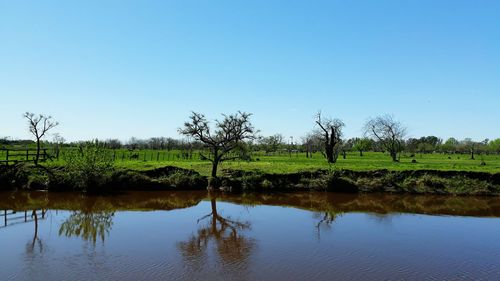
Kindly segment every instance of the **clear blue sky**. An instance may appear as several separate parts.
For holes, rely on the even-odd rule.
[[[212,119],[239,110],[252,112],[254,124],[265,135],[280,133],[287,137],[300,137],[313,128],[313,116],[320,109],[324,115],[340,118],[346,123],[345,135],[349,137],[362,135],[361,129],[367,118],[380,114],[391,114],[408,126],[409,136],[436,135],[443,138],[449,137],[482,139],[500,137],[500,1],[455,0],[299,1],[286,0],[168,1],[18,1],[0,0],[0,137],[29,138],[22,112],[29,111],[53,115],[62,124],[53,132],[60,132],[67,140],[118,138],[165,136],[178,137],[177,130],[192,110],[202,112]]]

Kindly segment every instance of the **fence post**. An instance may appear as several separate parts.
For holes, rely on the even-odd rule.
[[[156,161],[159,161],[160,152],[157,152],[157,157]]]
[[[6,153],[6,165],[8,165],[9,159],[9,151],[7,148]]]
[[[29,149],[27,149],[26,152],[26,161],[29,161]]]

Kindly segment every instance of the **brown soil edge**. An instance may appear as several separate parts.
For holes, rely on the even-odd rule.
[[[425,194],[478,195],[496,196],[500,195],[500,173],[494,173],[462,171],[418,170],[392,171],[386,169],[367,171],[359,171],[335,169],[331,170],[319,170],[280,174],[270,174],[258,171],[224,170],[218,178],[211,184],[220,189],[226,191],[254,191],[261,192],[284,191],[309,191],[313,190],[355,193],[381,192],[396,193]],[[126,170],[116,170],[105,183],[98,187],[93,191],[148,190],[204,190],[208,185],[208,178],[194,171],[171,166],[146,171]],[[27,190],[75,191],[71,184],[52,181],[38,182],[29,179],[31,174],[44,173],[51,175],[65,172],[60,169],[55,168],[51,170],[22,166],[13,166],[9,167],[0,167],[0,190],[22,189]]]

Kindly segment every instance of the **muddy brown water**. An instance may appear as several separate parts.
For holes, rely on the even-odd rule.
[[[77,193],[15,192],[0,192],[0,280],[457,280],[500,280],[500,198],[397,195],[380,194],[356,195],[329,193],[219,194],[211,196],[206,192],[129,192],[111,196],[83,196]]]

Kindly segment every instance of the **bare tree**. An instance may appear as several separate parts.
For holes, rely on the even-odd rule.
[[[56,157],[56,159],[59,159],[59,156],[61,151],[61,147],[64,143],[66,141],[64,137],[63,137],[58,133],[54,133],[53,135],[53,139],[52,141],[54,146],[54,150]]]
[[[122,142],[118,139],[108,139],[104,141],[104,145],[106,148],[113,149],[118,149],[122,147]]]
[[[192,112],[189,121],[184,123],[184,127],[178,130],[180,134],[193,138],[197,141],[202,142],[206,148],[210,149],[210,155],[201,154],[201,157],[212,162],[212,178],[216,178],[218,165],[223,161],[240,158],[240,156],[228,155],[231,151],[241,147],[243,141],[255,138],[256,131],[250,121],[251,113],[240,112],[230,115],[223,115],[224,119],[221,121],[215,120],[215,130],[211,129],[207,120],[204,115],[200,113]]]
[[[320,134],[321,134],[324,145],[325,155],[327,159],[328,163],[335,163],[338,157],[339,152],[341,144],[342,131],[342,127],[344,127],[344,123],[339,119],[323,119],[320,111],[316,116],[316,123],[321,130]]]
[[[36,151],[35,165],[37,165],[39,161],[40,153],[41,140],[49,130],[57,126],[59,123],[53,120],[52,116],[48,116],[40,114],[36,115],[34,113],[26,112],[23,116],[28,120],[29,130],[35,137],[36,139],[37,150]]]
[[[399,121],[395,120],[393,116],[389,115],[385,115],[383,116],[379,116],[371,119],[365,124],[364,129],[366,135],[370,136],[378,141],[385,150],[389,152],[391,157],[394,162],[398,162],[397,154],[402,150],[403,145],[404,141],[403,139],[406,134],[406,129]]]
[[[306,158],[312,158],[314,153],[323,149],[323,136],[318,134],[318,132],[312,132],[307,134],[303,137],[301,138],[302,142],[302,148],[306,153]]]

